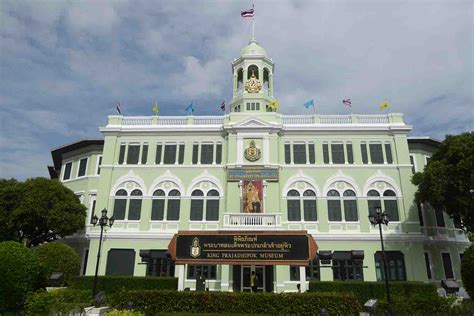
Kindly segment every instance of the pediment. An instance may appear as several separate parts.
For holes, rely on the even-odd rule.
[[[239,122],[228,124],[230,125],[229,127],[233,129],[270,129],[281,128],[282,126],[280,123],[270,122],[265,121],[256,117],[250,117],[240,122]]]

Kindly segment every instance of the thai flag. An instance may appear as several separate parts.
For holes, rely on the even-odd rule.
[[[343,104],[348,106],[351,107],[351,99],[344,99],[342,102]]]
[[[245,18],[248,17],[254,17],[254,5],[252,5],[252,8],[248,10],[242,11],[241,12],[241,17]]]
[[[224,111],[225,111],[225,100],[223,100],[220,106],[221,110]]]
[[[121,115],[121,103],[118,101],[116,101],[116,109],[119,115]]]

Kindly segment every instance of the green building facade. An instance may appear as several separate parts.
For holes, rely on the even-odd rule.
[[[113,227],[106,229],[99,268],[99,275],[174,275],[179,277],[179,289],[195,289],[197,277],[204,276],[209,290],[234,291],[248,291],[250,271],[256,271],[260,280],[259,289],[265,291],[286,292],[306,289],[308,280],[356,280],[375,281],[383,278],[378,227],[371,226],[367,216],[379,206],[390,215],[390,223],[383,228],[390,279],[439,283],[443,279],[460,280],[460,259],[469,242],[462,230],[445,214],[414,202],[415,186],[410,182],[413,172],[422,170],[439,143],[426,137],[406,137],[412,127],[405,124],[402,114],[364,115],[281,115],[273,97],[274,64],[262,47],[253,39],[232,63],[233,93],[229,114],[218,116],[154,116],[132,117],[117,115],[109,116],[107,126],[99,128],[105,138],[98,140],[84,140],[52,150],[54,165],[49,171],[76,193],[89,210],[85,230],[67,238],[67,242],[74,246],[83,258],[83,274],[93,275],[96,265],[100,228],[90,224],[93,214],[99,216],[104,207],[115,220]],[[268,266],[237,264],[195,265],[175,265],[167,255],[168,243],[179,230],[207,231],[259,231],[278,232],[307,231],[315,240],[320,251],[332,251],[332,262],[322,265],[317,258],[307,267],[284,265]],[[362,261],[354,256],[361,251],[364,255]]]

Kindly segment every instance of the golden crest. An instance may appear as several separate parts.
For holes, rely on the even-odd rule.
[[[199,240],[198,237],[196,237],[193,239],[192,246],[190,248],[190,255],[194,258],[196,258],[200,256],[201,252],[199,244]]]
[[[245,86],[245,90],[250,93],[257,93],[261,90],[262,86],[261,82],[257,79],[253,71],[250,79],[246,81]]]
[[[252,162],[257,160],[260,159],[261,155],[261,150],[256,147],[255,143],[256,142],[252,140],[249,145],[249,147],[245,150],[244,155],[247,160],[252,161]]]

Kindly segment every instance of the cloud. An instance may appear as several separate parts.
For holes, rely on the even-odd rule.
[[[49,149],[82,138],[99,138],[98,127],[105,124],[107,115],[114,113],[113,104],[119,98],[127,115],[148,115],[154,99],[158,101],[162,115],[180,115],[190,99],[199,105],[199,114],[221,114],[218,105],[221,99],[231,100],[232,76],[230,64],[250,38],[252,20],[240,18],[239,12],[247,7],[239,2],[181,1],[120,1],[40,2],[3,1],[0,15],[0,137],[3,154],[0,160],[0,175],[23,177],[46,173],[45,166],[51,163]],[[386,98],[392,105],[391,111],[404,113],[405,121],[415,126],[412,134],[443,138],[446,133],[457,133],[474,129],[473,64],[473,3],[469,1],[340,1],[256,1],[255,36],[276,64],[274,82],[275,97],[281,101],[280,111],[285,114],[299,114],[308,113],[301,104],[314,98],[317,112],[323,114],[344,114],[350,111],[341,104],[342,98],[352,98],[354,113],[379,113],[377,105]]]

